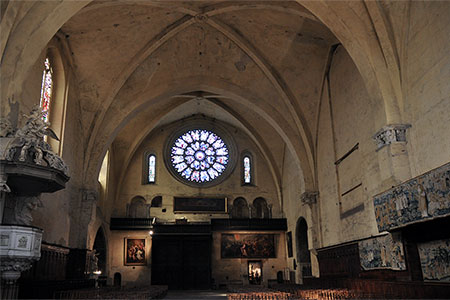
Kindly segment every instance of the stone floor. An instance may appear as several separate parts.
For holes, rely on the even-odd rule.
[[[201,290],[169,290],[165,298],[163,299],[213,299],[211,300],[227,299],[227,295],[225,291],[202,290]]]

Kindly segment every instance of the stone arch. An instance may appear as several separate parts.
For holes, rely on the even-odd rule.
[[[162,207],[162,196],[156,196],[152,199],[151,203],[151,207]]]
[[[242,197],[238,197],[233,201],[232,212],[232,218],[249,218],[249,207],[247,201]]]
[[[146,204],[146,200],[141,196],[135,196],[131,201],[128,207],[128,217],[135,218],[148,218],[149,212],[148,214],[148,209]]]
[[[107,247],[108,243],[107,242],[105,233],[103,228],[100,226],[97,232],[94,242],[93,246],[93,250],[96,250],[96,253],[98,261],[97,265],[99,270],[101,271],[103,275],[104,275],[107,269],[107,255],[108,251]]]
[[[299,217],[296,224],[295,238],[296,250],[296,255],[299,267],[301,278],[311,276],[311,257],[309,249],[308,240],[308,228],[307,221],[303,217]]]
[[[266,200],[262,197],[258,197],[253,201],[252,218],[270,218],[270,210]]]

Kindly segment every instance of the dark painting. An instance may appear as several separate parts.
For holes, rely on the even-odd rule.
[[[146,265],[146,254],[145,239],[141,239],[125,238],[125,265]]]
[[[286,237],[287,241],[288,257],[293,257],[293,253],[292,240],[292,232],[290,231],[291,232],[287,232]]]
[[[276,256],[275,252],[274,235],[272,234],[222,234],[221,247],[221,258],[275,258]]]
[[[226,204],[226,198],[203,198],[195,197],[197,198],[179,197],[174,197],[174,212],[194,212],[217,213],[222,213],[226,212],[227,205]]]

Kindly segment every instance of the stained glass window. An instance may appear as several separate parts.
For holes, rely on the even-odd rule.
[[[156,167],[156,156],[154,155],[149,155],[148,160],[148,182],[151,183],[155,183]]]
[[[49,120],[49,115],[51,102],[52,98],[53,82],[52,73],[53,73],[49,58],[46,58],[44,62],[44,67],[42,83],[41,89],[40,106],[43,113],[43,117],[42,118],[44,122],[48,122]]]
[[[251,162],[250,157],[246,156],[245,156],[243,160],[244,175],[244,183],[246,184],[250,184],[251,182]]]
[[[173,167],[185,180],[197,183],[203,183],[210,182],[222,175],[226,169],[229,161],[229,149],[220,136],[208,130],[195,129],[186,132],[177,138],[171,148],[171,162]]]

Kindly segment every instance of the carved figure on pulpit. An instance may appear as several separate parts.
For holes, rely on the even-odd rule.
[[[39,197],[35,196],[31,196],[33,197],[17,197],[16,201],[15,212],[14,210],[15,216],[16,224],[23,225],[31,225],[31,224],[33,220],[32,215],[32,211],[36,210],[38,207],[42,207],[43,205]]]

